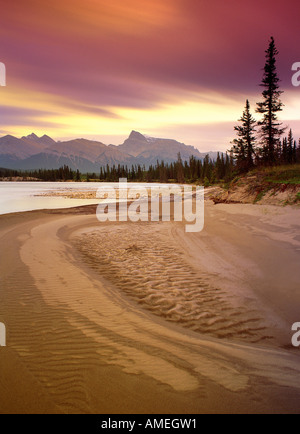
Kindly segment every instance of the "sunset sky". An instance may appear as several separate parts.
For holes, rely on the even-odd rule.
[[[133,129],[149,135],[171,138],[193,145],[203,151],[228,149],[234,136],[233,127],[241,114],[248,97],[254,111],[256,102],[260,101],[262,70],[269,38],[273,35],[280,53],[278,60],[278,71],[282,82],[284,111],[280,116],[286,125],[293,127],[296,138],[300,137],[300,88],[291,86],[292,64],[300,61],[299,1],[253,0],[249,2],[238,0],[54,0],[13,0],[1,8],[0,45],[0,59],[7,67],[7,87],[0,87],[0,135],[9,134],[20,136],[34,132],[40,135],[47,134],[56,139],[87,138],[115,144],[121,144]]]

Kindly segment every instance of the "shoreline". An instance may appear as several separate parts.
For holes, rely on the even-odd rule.
[[[180,246],[182,260],[187,262],[186,269],[173,269],[173,273],[183,273],[183,281],[194,266],[200,274],[206,273],[207,283],[214,282],[224,293],[220,304],[233,300],[258,307],[278,333],[272,344],[244,342],[232,338],[224,338],[182,327],[181,323],[156,316],[123,291],[120,277],[112,265],[107,265],[107,272],[101,274],[95,259],[88,264],[74,246],[74,236],[87,238],[86,245],[93,251],[89,234],[96,230],[112,235],[116,230],[112,224],[101,225],[96,221],[94,205],[72,209],[36,211],[0,216],[0,233],[2,245],[8,246],[5,252],[1,252],[1,275],[3,279],[1,298],[0,320],[7,325],[7,347],[0,348],[1,371],[0,388],[5,391],[0,399],[0,411],[49,412],[143,413],[270,412],[298,412],[297,401],[300,397],[299,366],[298,351],[288,346],[290,330],[284,330],[295,314],[297,297],[291,284],[280,297],[280,289],[283,279],[272,290],[268,286],[280,277],[278,271],[260,289],[255,285],[262,282],[262,274],[270,270],[279,257],[275,255],[270,263],[261,259],[279,247],[289,258],[289,277],[299,281],[292,261],[299,256],[295,213],[279,209],[268,210],[269,214],[239,205],[229,210],[230,205],[208,206],[205,233],[191,236],[184,235],[180,224],[155,224],[157,246],[162,241],[162,258],[170,267],[175,264],[172,254],[167,259],[163,244],[167,240]],[[131,237],[132,223],[122,223],[119,234],[114,234],[111,243],[111,258],[115,255],[115,248],[126,230],[128,239],[124,249],[132,247]],[[143,245],[153,236],[152,224],[138,225]],[[135,262],[146,275],[149,271],[147,264]],[[241,267],[240,275],[236,276],[233,269]],[[255,271],[255,261],[260,263],[260,269]],[[156,282],[163,293],[163,282]],[[224,310],[224,320],[231,316]],[[277,232],[280,226],[284,228],[281,235]],[[262,247],[261,257],[255,257]],[[241,250],[245,251],[243,258],[239,257]],[[224,255],[216,255],[220,248]],[[34,395],[39,396],[39,404],[35,400]],[[196,282],[188,281],[192,288]],[[17,374],[18,386],[14,383]],[[254,251],[246,249],[250,245]]]

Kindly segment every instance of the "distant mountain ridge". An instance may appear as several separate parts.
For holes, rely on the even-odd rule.
[[[81,138],[68,141],[57,142],[47,135],[40,137],[33,133],[20,139],[10,135],[5,136],[0,138],[0,167],[12,169],[26,170],[45,169],[57,169],[63,165],[67,165],[74,170],[78,169],[82,172],[98,172],[101,166],[128,165],[128,166],[138,164],[148,167],[162,160],[166,163],[176,162],[179,151],[183,161],[187,161],[192,156],[198,159],[204,159],[208,153],[212,159],[216,159],[217,152],[200,153],[196,148],[186,145],[175,140],[150,137],[142,134],[136,131],[132,131],[129,137],[120,146],[110,145],[106,145],[101,142]]]

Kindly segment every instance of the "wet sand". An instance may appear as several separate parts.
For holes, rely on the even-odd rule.
[[[98,223],[94,207],[57,211],[38,211],[0,217],[1,250],[0,255],[1,286],[0,293],[0,319],[7,327],[7,347],[0,347],[0,413],[47,413],[242,413],[299,412],[300,384],[300,351],[291,346],[291,325],[299,320],[300,292],[300,266],[299,210],[247,205],[213,205],[207,202],[205,230],[198,234],[186,234],[181,223]]]

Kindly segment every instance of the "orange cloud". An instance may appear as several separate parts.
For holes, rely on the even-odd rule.
[[[160,0],[118,0],[102,1],[90,0],[84,4],[84,12],[81,8],[82,15],[78,16],[82,21],[87,22],[89,26],[93,25],[98,26],[103,30],[119,33],[123,33],[136,34],[136,32],[143,33],[158,27],[168,26],[178,19],[176,8],[176,1],[164,0],[163,2]],[[78,6],[83,4],[78,2]]]
[[[132,129],[153,130],[158,135],[162,132],[182,131],[181,138],[194,136],[194,143],[201,139],[195,125],[223,125],[236,122],[247,98],[251,99],[253,111],[260,96],[259,83],[261,79],[265,48],[269,37],[274,31],[280,54],[278,65],[282,86],[287,92],[283,96],[286,107],[281,116],[296,122],[299,117],[299,90],[291,87],[291,66],[298,58],[297,45],[293,43],[300,35],[296,15],[279,0],[252,1],[251,6],[238,0],[227,2],[222,0],[74,0],[16,0],[7,3],[1,11],[1,61],[7,65],[7,89],[1,88],[2,128],[17,133],[32,122],[32,131],[37,127],[55,135],[69,137],[113,132],[118,136]],[[228,132],[224,130],[224,142],[228,142]],[[289,23],[288,30],[282,23]]]
[[[143,34],[155,31],[155,29],[166,27],[178,23],[181,17],[181,8],[183,4],[182,0],[96,0],[66,0],[62,1],[54,0],[46,3],[35,0],[27,0],[26,2],[19,0],[15,0],[16,7],[12,8],[8,7],[3,16],[9,16],[10,20],[18,22],[21,27],[30,31],[33,26],[45,32],[50,29],[55,30],[62,34],[74,35],[102,33],[115,34]],[[53,34],[54,39],[57,35]]]

